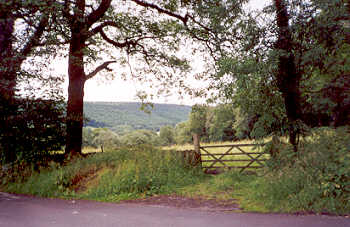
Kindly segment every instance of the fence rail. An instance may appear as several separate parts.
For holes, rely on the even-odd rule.
[[[195,134],[193,135],[194,147],[194,153],[196,153],[198,157],[198,163],[200,163],[205,172],[211,172],[211,170],[226,169],[241,169],[240,172],[241,172],[248,168],[252,169],[256,169],[264,167],[264,163],[267,159],[264,152],[246,151],[242,148],[253,147],[261,147],[265,145],[264,143],[258,144],[241,144],[219,145],[211,145],[201,146],[200,143],[199,135]],[[210,150],[215,148],[217,152],[210,152]],[[237,156],[246,156],[243,158],[237,158]]]

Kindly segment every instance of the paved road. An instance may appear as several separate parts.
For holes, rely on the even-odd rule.
[[[131,227],[135,226],[140,227],[174,226],[199,227],[209,226],[214,227],[226,226],[235,227],[329,227],[350,227],[350,218],[323,216],[301,216],[266,214],[244,213],[212,212],[195,209],[181,209],[172,207],[156,206],[150,206],[135,204],[119,204],[103,203],[88,201],[72,201],[56,199],[47,199],[13,195],[0,192],[0,227],[54,227],[59,226],[90,227],[105,227],[124,226]]]

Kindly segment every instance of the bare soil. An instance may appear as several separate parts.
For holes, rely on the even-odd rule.
[[[137,204],[157,206],[164,206],[182,208],[192,209],[196,209],[210,211],[239,211],[241,210],[236,200],[233,199],[222,201],[214,199],[210,199],[197,197],[195,198],[191,198],[175,195],[159,195],[155,196],[132,200],[126,200],[120,203]]]

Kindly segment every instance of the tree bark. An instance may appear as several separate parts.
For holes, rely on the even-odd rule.
[[[85,13],[85,6],[86,8],[85,0],[76,0],[74,5],[73,16],[68,9],[65,16],[68,19],[71,33],[70,41],[68,75],[69,79],[67,112],[66,125],[67,126],[66,133],[66,143],[65,154],[75,156],[73,155],[81,154],[82,148],[83,113],[84,87],[86,80],[95,75],[101,70],[106,68],[111,62],[104,64],[102,68],[97,69],[89,75],[89,78],[85,75],[84,56],[84,50],[86,47],[86,42],[89,37],[96,34],[89,34],[89,30],[93,24],[103,17],[110,6],[112,0],[102,0],[98,8],[86,16]],[[65,2],[68,7],[70,2],[66,0]]]
[[[81,31],[80,29],[76,29],[76,31],[72,31],[72,36],[70,44],[68,73],[69,79],[68,95],[67,116],[66,123],[67,127],[66,136],[66,148],[65,152],[67,156],[68,154],[73,155],[81,154],[82,142],[83,115],[83,105],[84,91],[85,79],[84,64],[83,59],[84,55],[83,53],[85,40],[80,33]]]
[[[294,151],[297,151],[297,146],[298,144],[297,137],[299,133],[298,126],[298,121],[301,120],[301,94],[299,88],[301,77],[300,73],[297,72],[295,62],[295,58],[293,53],[292,42],[292,38],[291,33],[289,27],[289,16],[287,10],[286,4],[284,0],[274,0],[276,9],[276,17],[278,29],[278,39],[276,44],[276,48],[280,51],[277,78],[278,87],[283,97],[286,110],[287,117],[290,125],[289,130],[289,139],[294,148]]]
[[[3,98],[10,99],[14,97],[16,84],[16,74],[14,71],[13,60],[14,56],[14,52],[12,48],[13,42],[14,23],[14,19],[9,15],[4,15],[8,12],[0,12],[0,83],[1,83],[0,87],[1,97]]]
[[[16,160],[15,147],[16,143],[13,143],[13,140],[16,134],[12,125],[13,119],[16,113],[15,93],[16,81],[16,72],[14,69],[13,58],[14,60],[14,52],[12,48],[13,42],[14,23],[14,19],[10,12],[0,11],[0,125],[1,129],[0,136],[0,148],[3,152],[3,157],[6,162],[12,162]]]

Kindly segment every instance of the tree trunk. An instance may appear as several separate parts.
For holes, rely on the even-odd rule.
[[[14,62],[14,53],[12,48],[13,42],[14,22],[14,18],[6,12],[0,11],[0,128],[1,126],[0,135],[0,148],[3,152],[4,157],[3,157],[6,162],[12,162],[16,160],[15,144],[14,140],[16,133],[12,123],[14,122],[15,116],[17,111],[16,106],[15,94],[16,80],[17,79]]]
[[[70,44],[69,59],[68,74],[69,78],[68,97],[67,116],[66,123],[67,127],[66,136],[66,149],[65,151],[66,155],[74,155],[81,154],[82,144],[83,113],[83,100],[84,94],[85,74],[84,69],[83,54],[84,44],[85,40],[81,37],[79,29],[77,32],[72,34],[72,38]]]
[[[288,16],[286,4],[284,0],[275,0],[276,13],[276,17],[278,29],[278,39],[276,45],[277,50],[281,51],[279,58],[277,78],[278,87],[283,96],[286,110],[287,117],[290,125],[289,130],[289,139],[294,148],[294,151],[297,151],[297,137],[299,133],[298,126],[298,121],[301,120],[301,94],[299,88],[300,81],[302,76],[297,72],[295,62],[295,58],[293,53],[291,33],[289,27],[289,16]]]
[[[15,95],[16,79],[16,74],[14,70],[14,52],[12,48],[13,43],[14,19],[10,16],[6,15],[2,15],[7,13],[0,11],[0,86],[1,98],[8,100],[13,100]]]

